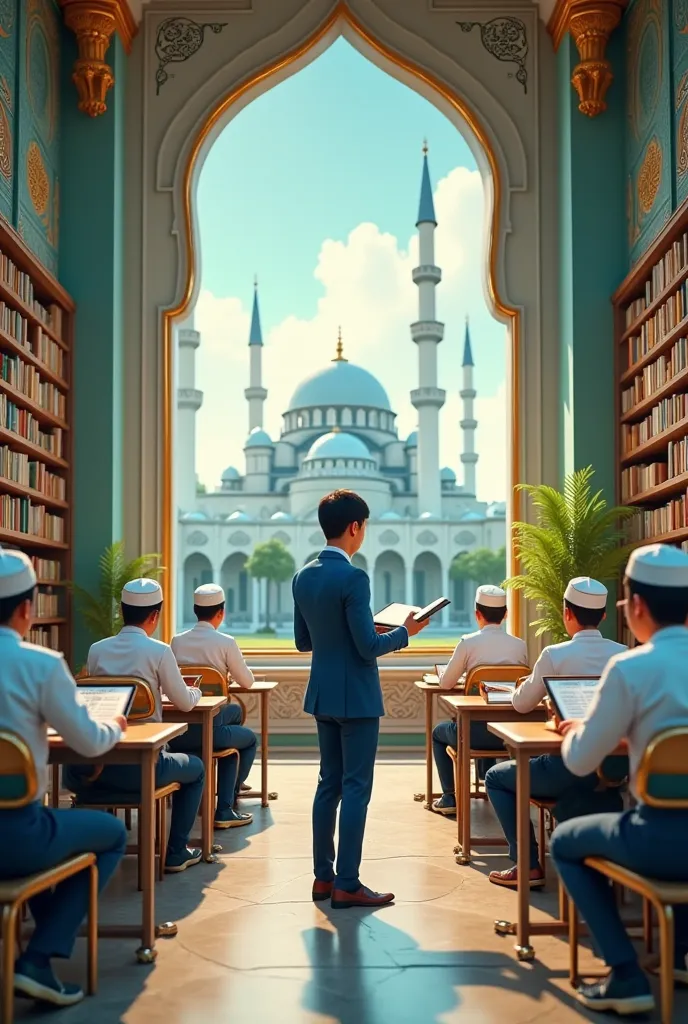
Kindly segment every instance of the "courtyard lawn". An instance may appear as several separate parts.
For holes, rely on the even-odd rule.
[[[235,639],[241,648],[255,650],[261,648],[268,650],[294,650],[294,640],[290,637],[265,634],[249,634],[247,635],[235,635]],[[433,647],[453,647],[455,643],[455,638],[438,636],[430,637],[419,636],[412,639],[410,647],[414,648]]]

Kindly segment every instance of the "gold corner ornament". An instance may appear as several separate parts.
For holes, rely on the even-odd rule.
[[[106,97],[115,80],[111,67],[105,59],[113,34],[118,32],[126,51],[130,51],[136,25],[126,0],[60,0],[66,25],[76,36],[78,48],[78,57],[74,64],[72,78],[77,90],[79,99],[78,108],[92,118],[104,114],[107,108]]]
[[[606,94],[613,79],[613,74],[610,61],[606,59],[606,47],[612,32],[618,27],[628,0],[558,0],[548,27],[556,50],[567,32],[573,37],[581,60],[574,69],[571,82],[579,98],[579,111],[589,117],[596,117],[606,109]]]

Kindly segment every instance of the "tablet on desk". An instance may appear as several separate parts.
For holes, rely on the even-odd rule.
[[[393,603],[385,607],[374,615],[375,624],[384,628],[393,629],[403,625],[411,613],[419,623],[428,619],[450,603],[449,599],[440,598],[423,608],[399,603]]]
[[[585,718],[588,710],[597,691],[599,682],[600,676],[561,676],[557,677],[543,677],[543,682],[559,719],[563,721]]]
[[[77,700],[86,707],[94,720],[100,722],[109,721],[118,716],[127,717],[131,709],[135,696],[136,688],[135,684],[114,684],[112,685],[94,686],[86,685],[77,687]]]

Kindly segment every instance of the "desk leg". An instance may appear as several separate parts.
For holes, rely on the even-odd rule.
[[[426,707],[425,706],[426,716],[426,785],[424,798],[425,802],[424,807],[429,810],[432,810],[433,795],[433,750],[432,743],[433,721],[433,695],[431,691],[425,691]]]
[[[456,862],[460,864],[470,864],[471,844],[471,815],[470,772],[471,764],[469,755],[470,749],[470,718],[466,715],[457,715],[457,757],[459,761],[459,790],[457,802],[457,822],[460,821],[459,832],[459,843],[460,849],[456,857]]]
[[[55,809],[59,808],[60,786],[60,764],[52,764],[52,778],[51,793],[50,806]]]
[[[260,692],[260,722],[261,744],[261,785],[259,790],[245,791],[239,794],[243,799],[260,797],[262,807],[268,807],[269,801],[278,799],[278,792],[270,792],[268,788],[269,731],[269,706],[270,690]]]
[[[213,718],[204,714],[202,726],[202,758],[205,770],[205,782],[202,800],[202,823],[201,844],[204,862],[213,863],[217,861],[216,853],[222,850],[221,845],[215,846],[213,842],[213,837],[215,802],[215,767],[213,759]]]
[[[145,751],[142,758],[141,769],[142,792],[139,827],[139,850],[142,897],[142,918],[141,945],[136,951],[137,960],[141,963],[152,963],[158,954],[155,948],[155,922],[154,918],[155,906],[154,892],[155,876],[155,762],[158,752]]]
[[[528,883],[530,871],[530,839],[529,835],[530,819],[530,756],[517,750],[517,835],[518,911],[516,952],[519,959],[527,961],[534,959],[535,953],[534,949],[530,944],[530,929],[529,912],[530,890]]]

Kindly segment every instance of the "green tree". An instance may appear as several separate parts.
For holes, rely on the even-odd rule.
[[[497,552],[487,548],[480,548],[470,552],[463,552],[454,559],[450,568],[450,578],[454,580],[462,580],[473,581],[479,585],[484,584],[502,585],[506,575],[506,548],[502,547]]]
[[[271,630],[270,613],[271,584],[280,584],[291,578],[297,569],[294,560],[285,545],[279,540],[274,538],[267,541],[257,544],[246,564],[246,569],[253,578],[267,580],[266,607],[266,629]]]
[[[505,586],[522,591],[528,599],[535,601],[541,617],[530,624],[537,627],[537,634],[550,633],[553,643],[567,639],[562,614],[564,592],[569,580],[578,576],[589,576],[601,581],[616,580],[630,553],[625,525],[639,510],[627,507],[609,507],[601,492],[592,493],[591,482],[595,471],[590,466],[566,476],[563,493],[545,485],[522,485],[518,488],[529,495],[535,513],[536,523],[515,522],[513,528],[515,549],[523,571],[505,582]]]
[[[82,617],[87,628],[96,641],[117,634],[123,625],[120,606],[121,592],[125,584],[140,577],[157,578],[164,569],[159,565],[160,558],[159,554],[149,554],[127,561],[125,557],[123,542],[119,541],[107,547],[99,559],[100,577],[98,591],[94,594],[72,582],[67,583],[74,596],[78,612]]]

